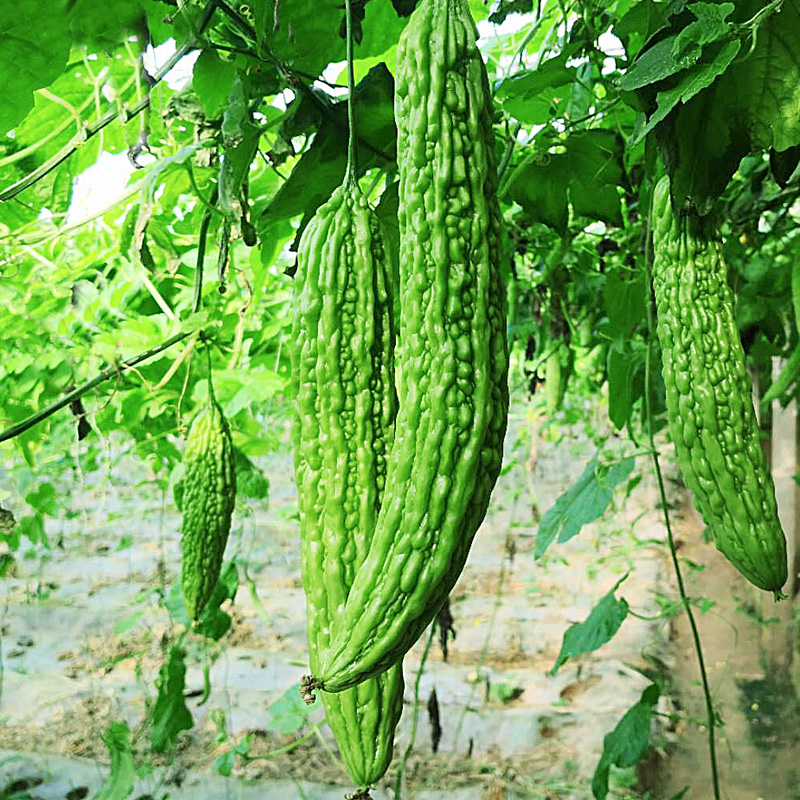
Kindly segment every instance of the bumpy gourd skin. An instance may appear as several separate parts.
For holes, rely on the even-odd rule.
[[[227,422],[216,402],[211,398],[194,420],[188,435],[184,456],[185,467],[181,548],[182,555],[181,584],[185,609],[190,619],[195,620],[199,617],[218,580],[235,504],[236,486],[232,440]]]
[[[654,252],[653,279],[670,429],[681,471],[707,526],[711,529],[718,548],[753,585],[778,595],[787,578],[786,544],[778,517],[773,484],[760,443],[742,345],[733,315],[733,300],[719,241],[703,232],[701,220],[692,213],[673,214],[668,180],[665,176],[654,191],[652,220]]]
[[[354,185],[341,186],[317,212],[302,235],[299,247],[293,311],[293,370],[298,411],[294,432],[302,544],[302,578],[307,600],[309,649],[312,672],[318,669],[321,654],[328,645],[332,620],[345,603],[351,585],[369,547],[385,485],[388,453],[392,443],[397,404],[394,376],[394,332],[391,311],[389,254],[378,219]],[[375,782],[386,772],[392,756],[394,731],[402,710],[404,684],[400,662],[348,692],[323,697],[327,719],[353,781],[363,788]]]
[[[475,42],[477,33],[465,0],[423,0],[410,19],[398,45],[395,104],[398,138],[401,311],[398,352],[400,405],[394,443],[389,459],[385,493],[371,547],[340,613],[334,617],[331,644],[314,676],[318,687],[336,693],[355,685],[395,663],[411,647],[443,603],[462,570],[474,535],[483,518],[501,465],[508,406],[505,289],[499,274],[500,221],[490,95],[486,71]]]

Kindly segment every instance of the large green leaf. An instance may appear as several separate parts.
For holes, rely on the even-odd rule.
[[[660,688],[655,684],[651,684],[643,692],[638,702],[626,712],[613,731],[604,737],[603,752],[592,779],[592,790],[595,800],[605,800],[609,789],[608,784],[611,765],[622,768],[633,766],[648,753],[651,720],[654,708],[660,696]]]
[[[236,67],[228,61],[222,61],[213,49],[205,49],[194,64],[192,80],[192,88],[203,105],[207,119],[215,119],[221,117],[232,89],[237,72]]]
[[[566,144],[570,170],[569,198],[575,213],[618,226],[622,225],[620,195],[617,187],[623,185],[624,173],[622,160],[624,143],[618,133],[610,130],[595,129],[576,133],[570,136]]]
[[[586,619],[569,627],[564,635],[560,653],[550,673],[554,676],[567,660],[593,651],[605,644],[615,635],[628,613],[628,605],[624,598],[617,600],[613,595],[627,576],[627,573],[595,606]]]
[[[108,750],[111,763],[110,772],[99,791],[95,796],[93,800],[125,800],[133,790],[136,778],[136,765],[132,750],[131,733],[125,722],[113,722],[103,731],[102,738]]]
[[[249,4],[260,45],[292,70],[316,77],[328,63],[345,60],[344,26],[344,4],[339,0],[256,0]],[[397,16],[389,1],[369,2],[365,8],[365,17],[361,25],[363,36],[355,51],[355,58],[364,58],[381,54],[395,43],[406,21]]]
[[[779,9],[761,18],[756,31],[741,24],[765,10],[760,0],[739,3],[695,3],[687,6],[688,11],[673,17],[671,30],[643,52],[619,85],[624,90],[636,89],[649,114],[649,122],[638,131],[637,139],[654,129],[672,181],[673,196],[680,206],[689,196],[702,215],[708,212],[745,155],[753,150],[773,148],[779,152],[800,143],[800,0],[785,0]],[[725,19],[732,12],[736,28]]]
[[[327,109],[321,126],[310,148],[303,154],[287,180],[276,193],[261,215],[258,228],[264,229],[278,221],[304,213],[309,218],[319,205],[325,201],[342,181],[346,165],[347,143],[347,129],[346,102],[342,101]],[[374,166],[389,167],[394,163],[396,140],[393,101],[393,80],[385,65],[381,64],[371,70],[356,88],[354,96],[354,109],[359,140],[358,161],[360,170],[364,171]]]
[[[544,155],[533,153],[525,158],[517,167],[509,179],[504,191],[505,199],[515,201],[520,204],[532,221],[544,223],[560,233],[566,232],[568,220],[568,208],[567,193],[569,174],[567,154]]]
[[[183,730],[190,729],[193,725],[193,720],[184,698],[186,667],[184,650],[173,645],[165,662],[161,667],[157,681],[158,696],[152,711],[151,745],[154,752],[163,752],[176,741],[178,734]]]
[[[4,134],[18,123],[33,106],[33,92],[53,82],[65,68],[72,42],[67,30],[67,20],[60,5],[49,0],[18,0],[0,4],[0,83],[3,87],[3,100],[0,104],[0,135]]]
[[[555,107],[566,107],[566,102],[572,93],[572,85],[575,80],[577,69],[566,65],[570,54],[564,53],[543,63],[535,70],[518,72],[501,83],[496,94],[506,112],[525,124],[536,125],[548,123]]]
[[[617,132],[601,129],[573,133],[564,144],[567,153],[544,154],[534,152],[524,157],[511,175],[503,190],[504,198],[518,202],[532,221],[545,223],[560,233],[565,233],[568,222],[568,197],[576,214],[618,225],[622,224],[620,197],[617,187],[624,183],[624,174],[622,162],[623,142]]]
[[[759,147],[783,150],[800,142],[800,0],[784,0],[779,12],[771,15],[759,29],[752,52],[732,66],[726,76],[739,101],[752,142]],[[748,17],[756,14],[764,6],[760,0],[737,4],[745,6]]]
[[[535,558],[539,558],[554,540],[563,543],[577,535],[582,527],[598,518],[605,512],[616,486],[630,475],[635,462],[635,457],[626,458],[609,467],[599,466],[597,453],[588,464],[576,483],[560,496],[544,516],[537,532],[534,551]]]

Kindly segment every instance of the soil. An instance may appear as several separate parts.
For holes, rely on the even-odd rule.
[[[789,675],[780,680],[778,670],[771,669],[769,662],[773,644],[768,637],[783,626],[772,598],[749,585],[703,538],[703,524],[691,506],[685,505],[676,520],[676,535],[681,543],[680,555],[683,562],[691,561],[699,569],[685,569],[687,594],[693,598],[709,598],[716,604],[706,614],[695,612],[715,708],[722,723],[716,734],[720,795],[725,800],[800,800],[800,707]],[[661,797],[670,799],[687,787],[686,800],[704,800],[713,796],[707,727],[699,722],[707,718],[694,642],[686,615],[673,618],[670,640],[674,661],[670,674],[672,699],[682,715],[698,722],[680,722],[674,728],[674,742],[669,759],[660,764]]]
[[[330,800],[352,790],[326,726],[318,703],[305,724],[293,730],[278,710],[293,698],[306,665],[304,601],[299,576],[297,512],[288,434],[280,451],[257,460],[271,481],[270,502],[240,504],[226,555],[239,564],[240,586],[234,603],[223,604],[233,626],[220,643],[208,645],[167,612],[178,574],[180,517],[168,494],[162,497],[136,458],[108,453],[108,464],[62,488],[73,497],[69,512],[48,522],[48,538],[64,547],[24,547],[15,554],[15,571],[3,581],[5,601],[0,613],[3,663],[0,729],[0,799],[9,796],[8,787],[30,785],[28,797],[61,800],[87,796],[101,786],[109,756],[102,735],[111,722],[125,721],[133,732],[133,753],[141,771],[133,797],[214,798]],[[525,404],[513,407],[503,471],[464,572],[450,598],[456,636],[448,644],[447,661],[437,640],[418,679],[424,642],[417,643],[405,660],[406,694],[393,765],[372,798],[388,800],[411,739],[415,709],[419,722],[404,764],[404,800],[586,800],[605,737],[654,678],[666,686],[652,734],[653,755],[638,771],[613,772],[610,799],[672,797],[688,784],[687,798],[710,799],[703,737],[696,724],[672,722],[672,713],[700,718],[694,658],[682,618],[665,621],[658,612],[677,597],[649,462],[640,457],[628,488],[618,488],[607,513],[567,543],[553,545],[538,562],[531,555],[540,515],[576,480],[595,451],[592,434],[608,434],[583,422],[533,426]],[[798,729],[794,706],[764,681],[764,669],[744,657],[759,646],[751,618],[736,609],[735,596],[750,596],[712,548],[699,542],[698,528],[668,458],[665,465],[683,544],[681,555],[710,568],[690,573],[691,594],[714,598],[719,604],[701,618],[715,693],[727,723],[720,753],[729,800],[792,800],[798,751],[785,732]],[[179,638],[187,654],[186,701],[195,722],[167,755],[151,753],[147,717],[155,698],[155,680],[168,650]],[[610,643],[551,672],[567,627],[586,618],[592,607],[628,572],[618,592],[633,610]],[[428,704],[435,690],[441,734],[435,753]],[[732,788],[756,771],[770,791]],[[239,749],[230,777],[220,776],[214,764]],[[210,664],[211,693],[203,704],[203,663]],[[751,701],[739,727],[735,721],[745,697]],[[739,744],[756,730],[758,746]]]

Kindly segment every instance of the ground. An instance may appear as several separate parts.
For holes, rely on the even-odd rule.
[[[351,789],[325,725],[319,703],[305,720],[295,690],[306,669],[304,601],[300,584],[296,494],[287,428],[279,451],[259,460],[271,483],[270,504],[240,503],[226,555],[239,563],[240,586],[233,605],[224,607],[234,619],[230,633],[213,646],[189,631],[184,641],[188,666],[186,696],[195,727],[180,734],[174,753],[153,755],[143,722],[155,695],[154,681],[170,645],[182,631],[164,607],[178,576],[180,516],[169,492],[162,495],[139,462],[112,452],[96,473],[80,476],[72,487],[72,516],[52,520],[47,530],[52,546],[19,552],[15,572],[6,579],[1,624],[4,669],[0,710],[0,798],[60,800],[91,796],[102,783],[109,754],[101,736],[111,722],[124,720],[135,734],[134,751],[141,771],[133,797],[210,797],[339,799]],[[651,736],[651,756],[638,768],[612,774],[612,797],[672,798],[688,785],[687,798],[711,798],[703,732],[696,721],[675,722],[674,713],[702,716],[695,654],[682,618],[662,612],[675,606],[676,593],[650,460],[640,456],[631,478],[619,487],[606,514],[566,544],[553,544],[539,561],[531,553],[540,515],[576,480],[596,450],[591,437],[607,434],[597,410],[572,423],[535,424],[527,402],[513,404],[502,474],[465,570],[450,598],[456,636],[449,644],[447,661],[435,640],[418,681],[425,636],[405,659],[406,694],[393,767],[373,798],[389,798],[402,761],[409,800],[499,800],[514,798],[585,800],[607,734],[655,678],[665,687]],[[714,683],[729,726],[719,752],[732,800],[756,800],[758,787],[736,794],[740,773],[774,781],[763,800],[796,800],[789,790],[799,750],[783,733],[797,723],[796,707],[780,699],[766,718],[764,670],[751,662],[747,676],[735,671],[736,654],[748,649],[763,623],[727,602],[700,616]],[[689,569],[690,592],[719,600],[731,596],[730,585],[748,591],[712,547],[702,542],[701,532],[667,448],[665,462],[668,490],[683,555],[709,570]],[[568,625],[584,620],[596,603],[627,573],[616,595],[626,598],[632,612],[610,643],[551,672]],[[735,714],[754,716],[740,701],[748,692],[761,697],[761,741],[745,721],[734,740]],[[247,756],[235,760],[230,778],[212,773],[238,743]],[[430,709],[433,692],[442,733],[434,754]],[[611,436],[610,452],[633,452],[632,444]],[[204,697],[203,663],[210,664],[210,696]],[[419,721],[410,751],[415,710]]]

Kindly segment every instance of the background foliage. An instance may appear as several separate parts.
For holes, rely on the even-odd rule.
[[[14,458],[8,486],[0,487],[0,505],[14,504],[0,519],[1,567],[7,569],[22,537],[47,547],[44,521],[64,506],[54,483],[76,457],[89,469],[107,437],[146,460],[159,487],[180,489],[180,440],[207,388],[200,329],[211,339],[216,394],[231,423],[244,493],[264,498],[268,486],[249,459],[272,449],[285,422],[290,341],[288,312],[297,237],[312,214],[342,180],[346,155],[343,13],[341,0],[254,0],[250,2],[125,0],[110,5],[93,0],[22,0],[0,7],[0,79],[6,90],[0,112],[0,416],[0,452]],[[769,356],[796,351],[800,318],[800,256],[797,231],[800,145],[800,3],[794,0],[731,2],[548,0],[469,0],[494,89],[501,200],[506,223],[504,270],[509,295],[514,387],[524,387],[551,414],[562,406],[565,390],[606,395],[609,420],[635,438],[641,434],[647,338],[647,208],[656,173],[669,171],[677,200],[722,221],[740,331],[754,366],[768,384]],[[414,0],[365,0],[357,5],[356,115],[362,185],[398,242],[393,77],[396,44]],[[630,466],[622,462],[604,485],[591,469],[545,518],[536,551],[573,534],[558,515],[572,503],[594,519]],[[164,746],[177,732],[164,687],[182,680],[182,651],[176,645],[162,670],[152,747]],[[619,726],[640,727],[658,697],[651,691]],[[77,388],[73,401],[29,428],[24,421]],[[612,744],[595,780],[632,757]],[[124,188],[111,184],[111,164],[130,163],[131,175]],[[124,751],[126,730],[113,730],[107,743],[111,754]],[[663,413],[663,390],[656,376],[651,406]],[[578,630],[562,658],[585,646]],[[611,592],[605,603],[615,614],[626,612]],[[156,354],[128,368],[126,362],[153,348]],[[788,376],[784,397],[795,390],[796,375]],[[104,370],[110,378],[81,389]]]

